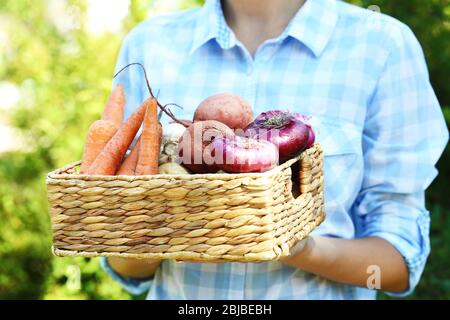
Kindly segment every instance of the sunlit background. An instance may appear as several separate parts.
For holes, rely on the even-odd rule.
[[[101,37],[108,33],[123,34],[125,20],[130,14],[130,0],[93,0],[79,1],[57,0],[41,1],[44,5],[44,23],[50,23],[61,35],[69,37],[71,33],[81,29],[94,37]],[[184,7],[199,6],[202,1],[160,0],[155,1],[142,1],[139,7],[143,10],[138,14],[142,17],[149,18],[154,15],[167,13]],[[0,152],[19,150],[25,147],[23,139],[19,139],[19,133],[13,126],[9,125],[7,119],[0,117]],[[0,84],[0,110],[9,110],[18,104],[21,98],[21,86],[11,81],[1,79]],[[4,55],[8,54],[8,48],[11,44],[14,32],[10,32],[7,24],[11,17],[5,12],[0,15],[0,47],[5,49]],[[69,42],[63,49],[75,55],[80,49],[74,42]],[[85,22],[80,21],[82,15]]]
[[[51,253],[51,235],[46,200],[45,177],[47,172],[80,158],[85,133],[90,123],[98,118],[111,87],[111,78],[120,44],[127,32],[144,19],[176,10],[193,8],[202,4],[201,0],[0,0],[0,299],[140,299],[144,297],[132,297],[111,280],[100,268],[97,259],[71,258],[54,258]],[[447,0],[376,0],[370,1],[355,0],[349,1],[362,6],[375,8],[395,16],[410,25],[424,46],[432,81],[449,122],[450,116],[450,95],[448,81],[450,70],[450,5]],[[447,194],[450,187],[450,154],[448,148],[439,165],[440,177],[434,182],[427,195],[428,206],[432,214],[432,253],[423,278],[413,298],[450,299],[450,220],[450,200]]]

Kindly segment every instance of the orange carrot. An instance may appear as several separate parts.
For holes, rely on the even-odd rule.
[[[109,121],[103,120],[96,120],[90,127],[86,139],[85,143],[84,150],[80,172],[83,174],[87,172],[91,164],[95,161],[96,157],[100,154],[102,150],[108,142],[114,135],[117,132],[118,128],[115,124]]]
[[[134,175],[136,167],[138,160],[139,153],[140,143],[141,138],[139,138],[135,145],[131,150],[129,155],[128,156],[124,161],[119,169],[117,173],[117,175]]]
[[[158,174],[158,164],[162,130],[158,118],[157,111],[158,107],[156,99],[152,98],[147,108],[143,123],[143,128],[141,136],[141,141],[138,161],[136,167],[135,174],[137,175]]]
[[[103,120],[108,120],[114,123],[118,126],[122,125],[123,120],[125,101],[125,96],[124,89],[122,85],[118,84],[115,88],[111,94],[103,112],[102,117]]]
[[[119,168],[123,158],[127,150],[139,129],[142,123],[147,107],[151,100],[146,100],[127,120],[126,122],[122,124],[116,133],[106,145],[102,151],[91,165],[87,173],[90,174],[113,175],[116,173]]]

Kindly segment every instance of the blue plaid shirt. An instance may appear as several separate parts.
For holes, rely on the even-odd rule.
[[[255,114],[271,109],[289,109],[312,116],[318,140],[324,148],[325,202],[326,221],[312,234],[349,239],[376,236],[387,240],[402,254],[409,270],[409,289],[400,295],[409,294],[418,283],[430,250],[429,232],[430,218],[424,204],[424,192],[437,174],[435,165],[448,140],[448,133],[439,104],[431,86],[422,50],[412,31],[405,25],[390,17],[334,0],[308,0],[281,35],[262,44],[253,58],[226,24],[219,0],[210,0],[201,8],[152,18],[136,27],[125,39],[116,68],[132,62],[143,62],[148,70],[151,84],[163,103],[175,102],[183,106],[184,110],[172,109],[179,118],[191,118],[199,102],[208,96],[220,92],[231,92],[241,95],[254,106]],[[153,278],[145,281],[126,279],[114,273],[103,258],[102,266],[131,293],[141,293],[148,290],[148,299],[370,299],[376,297],[376,291],[336,283],[277,262],[263,263],[180,263],[165,259]],[[141,70],[132,68],[117,79],[127,90],[126,117],[148,96]]]

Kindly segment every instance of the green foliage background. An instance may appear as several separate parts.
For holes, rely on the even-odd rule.
[[[132,27],[147,17],[147,13],[157,9],[162,1],[140,0],[131,0],[129,13],[123,24],[121,32],[94,35],[86,31],[86,2],[82,0],[67,0],[67,10],[80,24],[77,28],[62,32],[50,20],[47,13],[50,0],[33,0],[33,5],[27,0],[1,0],[0,5],[0,27],[7,36],[8,46],[0,46],[0,81],[12,82],[20,88],[21,98],[16,107],[0,111],[0,122],[16,128],[18,137],[25,142],[25,147],[18,150],[0,154],[0,299],[139,299],[144,297],[132,297],[124,291],[101,270],[96,259],[72,258],[54,258],[51,253],[51,237],[46,198],[45,177],[48,171],[80,158],[85,133],[90,123],[99,117],[103,104],[109,94],[112,74],[121,40]],[[423,44],[430,70],[432,81],[442,105],[450,106],[448,79],[450,72],[450,3],[446,0],[355,0],[350,2],[364,6],[378,5],[382,12],[389,13],[410,25]],[[449,217],[450,200],[448,196],[450,171],[450,153],[448,147],[439,165],[440,175],[428,192],[428,206],[432,213],[432,253],[420,284],[411,298],[430,299],[450,299],[450,221]],[[178,1],[178,7],[184,9],[202,4],[201,0]],[[444,107],[446,118],[450,123],[450,108]]]

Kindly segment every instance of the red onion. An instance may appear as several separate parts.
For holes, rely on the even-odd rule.
[[[307,148],[309,142],[309,131],[308,126],[298,119],[293,114],[288,111],[275,110],[262,113],[245,129],[245,135],[256,139],[269,141],[275,144],[279,149],[280,160],[285,161],[296,156]]]
[[[273,143],[263,140],[257,140],[244,137],[237,136],[229,138],[217,138],[208,146],[209,152],[204,152],[211,155],[210,162],[214,162],[216,167],[226,172],[233,173],[238,173],[261,172],[267,171],[275,167],[278,163],[278,152],[277,148]]]
[[[311,117],[296,113],[292,114],[299,120],[303,122],[308,128],[309,134],[308,138],[308,142],[306,148],[307,149],[313,146],[315,141],[315,135],[314,131],[310,122]]]

